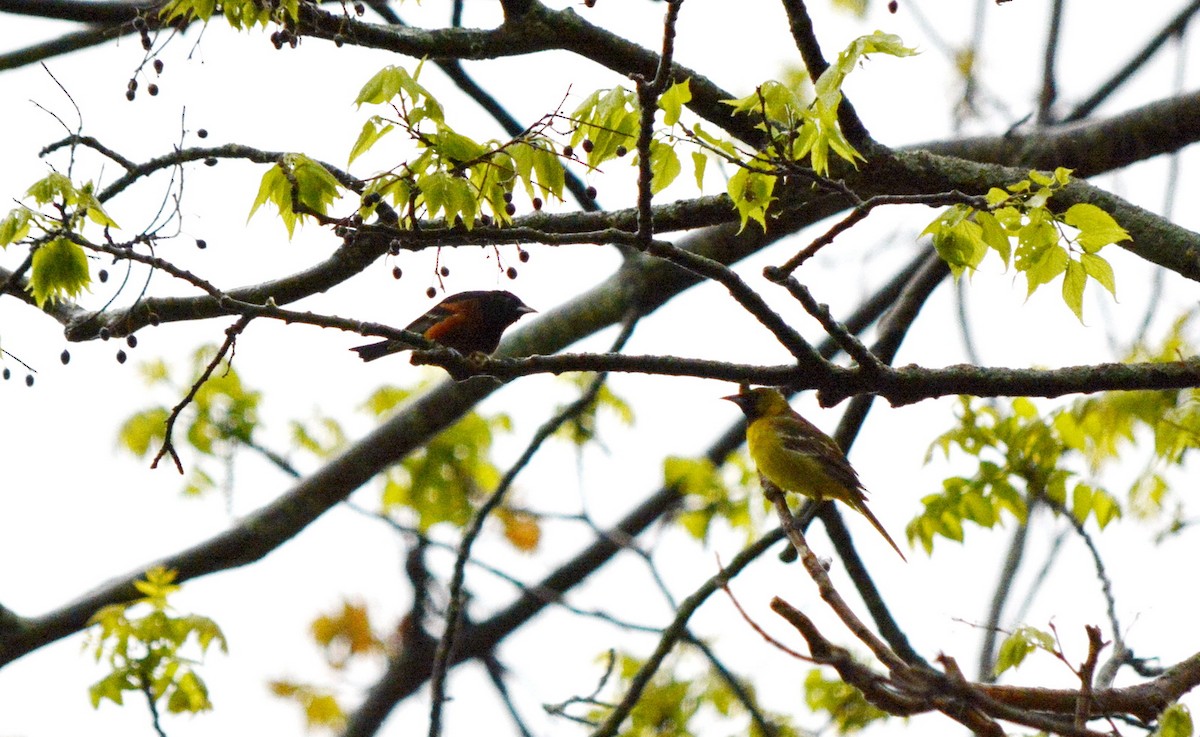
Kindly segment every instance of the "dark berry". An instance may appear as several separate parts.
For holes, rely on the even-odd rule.
[[[204,165],[211,167],[217,165],[217,158],[213,157],[209,157],[204,160]]]
[[[11,376],[11,372],[9,368],[5,367],[3,370],[2,375],[4,380],[9,380]]]
[[[116,359],[118,363],[123,364],[127,361],[127,356],[124,350],[120,349],[116,354]]]
[[[126,342],[129,348],[133,349],[137,347],[138,341],[136,335],[131,334],[126,337]]]
[[[164,62],[160,59],[155,59],[153,63],[153,67],[156,73],[161,74],[163,70],[164,66]]]
[[[148,33],[143,31],[141,38],[141,44],[144,50],[149,51],[152,46],[152,42]]]
[[[97,275],[100,282],[103,283],[107,282],[109,274],[106,269],[100,269]]]
[[[99,328],[98,334],[101,340],[106,341],[110,339],[111,335],[111,330],[106,326],[102,326],[104,327]]]
[[[516,211],[516,207],[513,203],[509,202],[505,207],[505,211],[507,215],[511,216],[515,215]]]
[[[131,89],[128,89],[125,94],[126,100],[132,101],[135,99],[136,95],[135,91]]]
[[[574,151],[572,146],[568,144],[568,145],[564,146],[562,152],[563,156],[570,158],[574,156]]]
[[[888,11],[894,15],[898,10],[898,4],[897,0],[891,0],[888,4]]]
[[[159,92],[159,88],[157,84],[151,83],[147,88],[148,93],[152,96],[156,96]]]
[[[524,250],[518,250],[518,256],[519,260],[523,263],[527,263],[530,258],[530,253]]]
[[[340,48],[344,45],[344,37],[340,34],[334,34],[333,40],[335,47]]]
[[[360,17],[364,15],[365,11],[365,6],[360,2],[355,2],[354,7],[355,13]]]
[[[506,270],[506,274],[509,279],[516,279],[518,275],[517,271],[514,267],[510,267]]]
[[[431,286],[426,291],[427,297],[431,299],[435,297],[437,293],[435,288]]]
[[[596,199],[597,195],[597,189],[593,186],[588,186],[585,192],[588,198],[592,200]]]
[[[134,18],[132,24],[135,29],[139,31],[145,30],[147,26],[145,19],[139,16]]]
[[[505,203],[511,203],[513,196],[511,191],[506,191],[503,195],[503,199]]]
[[[532,200],[532,205],[535,210],[541,210],[543,205],[542,199],[538,197],[534,197]]]
[[[161,319],[158,313],[151,312],[147,317],[148,323],[152,326],[157,326],[161,324]]]
[[[67,365],[70,361],[70,355],[68,350],[64,349],[60,355],[60,360],[63,365]]]
[[[136,79],[131,78],[127,84],[127,89],[136,91],[138,84]]]
[[[32,387],[34,383],[34,376],[31,374],[27,374],[25,378],[25,382],[27,387]]]
[[[208,130],[202,128],[197,131],[197,136],[202,139],[207,138],[208,134]]]
[[[399,254],[401,250],[401,245],[400,240],[394,239],[389,242],[389,253],[394,256]]]
[[[376,205],[381,201],[381,195],[377,192],[371,192],[362,198],[362,203],[368,207]]]
[[[628,153],[628,149],[624,146],[618,146],[615,151],[617,157],[624,157]]]
[[[442,266],[439,270],[440,275],[443,277],[447,277],[450,275],[450,271],[448,267]]]
[[[591,153],[594,147],[593,142],[589,139],[585,138],[582,143],[583,150],[587,153]]]
[[[480,223],[485,226],[488,226],[492,224],[492,218],[485,213],[480,215]]]
[[[399,280],[402,276],[402,271],[400,267],[397,266],[392,268],[392,275],[394,279]]]
[[[584,5],[589,8],[591,8],[595,6],[596,2],[596,0],[584,0]]]
[[[207,243],[205,239],[196,239],[196,244],[197,248],[202,250],[207,247]]]

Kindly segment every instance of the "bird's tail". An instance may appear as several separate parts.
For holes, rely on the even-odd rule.
[[[372,361],[398,351],[412,348],[409,346],[404,346],[396,341],[388,340],[378,342],[354,347],[351,350],[355,351],[364,362]]]
[[[907,559],[897,544],[888,533],[879,521],[867,507],[865,503],[860,503],[853,505],[855,509],[863,515],[888,542],[902,559],[907,563]]]

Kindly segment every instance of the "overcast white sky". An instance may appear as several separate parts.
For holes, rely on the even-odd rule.
[[[181,477],[116,450],[116,429],[127,415],[150,404],[174,404],[179,393],[144,390],[135,364],[160,357],[181,368],[197,343],[219,341],[227,320],[146,330],[125,366],[116,364],[114,342],[72,345],[70,365],[60,364],[61,327],[11,299],[0,299],[1,345],[38,370],[34,388],[23,386],[24,370],[7,359],[15,378],[0,386],[0,603],[22,614],[43,613],[101,582],[226,528],[230,514],[222,498],[180,499]],[[274,51],[263,32],[238,35],[217,25],[171,43],[158,97],[124,101],[125,82],[143,57],[136,38],[54,60],[47,65],[81,111],[85,131],[135,161],[167,151],[207,128],[207,145],[231,142],[306,153],[341,164],[366,115],[351,104],[360,84],[386,63],[414,66],[415,61],[305,40],[298,50]],[[406,606],[400,543],[390,530],[338,508],[259,565],[189,583],[177,605],[218,619],[230,639],[231,655],[211,655],[203,668],[217,708],[212,714],[166,720],[169,735],[241,734],[267,726],[282,734],[302,731],[295,707],[266,697],[267,678],[324,679],[326,670],[304,634],[312,617],[355,595],[374,607],[382,627]],[[605,451],[552,450],[521,477],[520,494],[535,508],[574,512],[582,502],[602,524],[616,519],[659,479],[663,454],[694,455],[737,417],[717,382],[620,376],[613,389],[637,402],[636,432],[609,425]],[[1194,301],[1194,285],[1169,279],[1161,293],[1149,294],[1149,270],[1122,254],[1108,252],[1117,270],[1119,302],[1106,304],[1090,289],[1082,327],[1049,289],[1024,302],[1024,283],[990,263],[970,283],[970,306],[987,364],[1063,365],[1105,358],[1110,337],[1128,338],[1150,299],[1163,301],[1158,327]],[[901,145],[946,136],[952,127],[947,109],[957,90],[944,57],[908,11],[915,5],[955,44],[965,36],[969,2],[902,0],[899,15],[878,10],[863,25],[812,2],[827,54],[875,28],[898,34],[925,53],[910,59],[879,58],[856,72],[847,89],[872,132],[886,144]],[[421,375],[401,360],[363,365],[346,350],[355,337],[310,328],[255,324],[238,343],[237,368],[248,383],[265,391],[263,441],[284,450],[289,419],[325,413],[344,420],[353,440],[371,424],[357,409],[371,387]],[[333,236],[309,226],[291,242],[268,211],[245,222],[263,168],[226,162],[187,170],[184,236],[162,247],[161,255],[232,287],[320,260],[335,244]],[[906,567],[857,519],[848,519],[897,616],[923,654],[943,650],[972,664],[995,563],[1010,532],[968,529],[969,548],[940,543],[932,560],[915,551]],[[149,734],[148,717],[140,703],[91,710],[85,688],[97,677],[75,636],[0,669],[0,737],[57,735],[75,732]],[[872,495],[872,508],[896,537],[943,476],[970,471],[965,465],[921,464],[927,442],[949,422],[950,399],[896,410],[878,406],[851,455]],[[779,3],[754,1],[731,13],[729,4],[688,0],[680,21],[677,59],[740,95],[795,61]],[[1138,652],[1180,657],[1200,649],[1185,588],[1146,574],[1158,560],[1183,560],[1197,553],[1187,538],[1147,550],[1148,529],[1126,521],[1098,539],[1111,564],[1123,621]],[[818,298],[842,313],[912,252],[915,235],[934,212],[876,214],[804,270]],[[0,74],[6,133],[0,139],[0,194],[14,202],[47,168],[35,153],[63,133],[48,111],[75,125],[77,113],[45,70],[35,67]],[[1084,95],[1131,53],[1123,34],[1142,39],[1182,4],[1093,1],[1068,5],[1069,30],[1060,59],[1064,94]],[[773,362],[785,356],[749,323],[731,319],[713,341],[710,321],[732,304],[717,288],[702,287],[680,298],[640,327],[629,350]],[[1021,0],[989,8],[984,64],[988,89],[1012,112],[973,123],[975,130],[999,132],[1032,108],[1047,4]],[[584,289],[617,265],[613,253],[588,248],[536,249],[515,283],[501,277],[488,251],[443,254],[453,271],[450,290],[504,287],[543,310]],[[520,668],[514,689],[543,733],[569,731],[528,706],[589,692],[599,674],[593,659],[612,636],[601,624],[589,642],[564,633],[577,624],[558,612],[504,651],[527,662],[550,651],[562,668]],[[525,121],[616,79],[552,55],[467,66]],[[402,325],[425,308],[432,255],[396,258],[407,276],[397,285],[384,262],[347,287],[305,302],[300,307]],[[734,671],[779,670],[763,687],[778,710],[794,702],[805,667],[777,655],[747,632],[725,601],[713,600],[697,617],[695,631],[745,646],[728,648]],[[1050,617],[1082,658],[1082,624],[1106,623],[1081,543],[1070,540],[1071,553],[1026,621],[1044,627]],[[543,400],[571,397],[565,383],[541,376],[519,382],[489,400],[485,409],[516,413],[516,431],[497,445],[498,464],[503,468],[552,409]],[[942,287],[898,359],[934,365],[963,361],[950,289]],[[623,603],[612,592],[651,584],[642,566],[628,559],[578,595],[576,603],[619,611],[635,621],[661,625],[668,615],[654,594]],[[670,539],[659,562],[680,598],[737,552],[742,540],[724,533],[703,549]],[[762,622],[775,625],[764,605],[772,593],[817,610],[816,592],[799,571],[766,563],[735,583],[741,601]],[[649,46],[658,45],[662,5],[638,0],[602,0],[586,17]],[[451,693],[470,708],[449,708],[449,734],[508,722],[493,698],[472,699],[479,676],[456,674]],[[245,513],[288,489],[288,479],[249,457],[238,464],[233,514]],[[1166,163],[1160,159],[1100,182],[1143,206],[1161,210]],[[548,568],[578,544],[574,530],[550,533],[542,558],[520,558],[501,545],[482,545],[489,560],[522,573]],[[1106,108],[1113,111],[1171,94],[1173,55],[1167,52]],[[499,135],[429,67],[423,80],[471,134]],[[143,184],[109,212],[134,231],[160,205],[162,182]],[[61,32],[58,25],[5,16],[4,50]],[[625,207],[633,172],[612,171],[595,180],[606,206]],[[387,734],[424,731],[426,706],[419,698],[395,712]],[[402,11],[439,24],[448,4],[427,0]],[[468,26],[496,23],[495,3],[468,3]],[[797,401],[818,425],[832,431],[840,412]],[[111,296],[122,270],[106,285],[96,285],[82,303],[97,308]],[[473,586],[478,597],[510,595],[506,587],[482,577]],[[780,257],[778,249],[741,267],[748,280]],[[88,158],[79,170],[106,183],[117,175]],[[818,335],[796,306],[771,293],[770,299]],[[1194,210],[1180,207],[1178,222],[1199,229]],[[667,196],[694,195],[686,174]],[[1196,186],[1185,176],[1179,202],[1193,201]],[[179,287],[155,276],[151,292],[170,293]],[[1029,560],[1052,542],[1044,525]],[[349,683],[367,686],[376,674],[363,670]],[[12,267],[23,254],[10,248],[0,263]],[[602,350],[607,333],[582,347]],[[372,507],[374,489],[356,497]],[[711,171],[708,193],[722,189]]]

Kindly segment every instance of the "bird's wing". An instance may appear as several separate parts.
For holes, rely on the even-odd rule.
[[[844,500],[851,503],[865,500],[862,484],[857,474],[835,441],[823,434],[819,435],[805,434],[783,424],[779,430],[780,441],[785,449],[806,456],[820,460],[822,471],[828,475],[832,481],[848,490],[855,498]]]

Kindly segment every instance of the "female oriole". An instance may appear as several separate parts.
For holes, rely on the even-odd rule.
[[[783,394],[772,388],[750,388],[743,386],[739,394],[723,398],[735,403],[747,417],[747,444],[749,453],[762,477],[784,491],[800,494],[816,500],[840,500],[862,514],[884,537],[902,558],[907,560],[898,546],[866,505],[865,490],[855,471],[835,441],[792,409]]]

